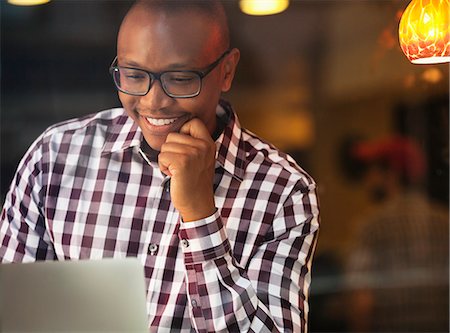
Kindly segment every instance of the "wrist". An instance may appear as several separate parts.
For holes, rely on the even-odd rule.
[[[180,214],[182,221],[186,223],[201,220],[213,215],[216,213],[217,209],[213,203],[212,205],[208,205],[203,207],[198,207],[194,209],[189,209],[181,211],[180,210]]]

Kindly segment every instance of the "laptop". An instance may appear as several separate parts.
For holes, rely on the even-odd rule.
[[[109,259],[86,261],[59,261],[13,264],[0,264],[0,332],[125,332],[148,333],[144,268],[137,258],[127,258],[125,259]]]

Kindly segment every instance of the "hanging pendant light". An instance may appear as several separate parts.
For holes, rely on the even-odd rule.
[[[8,0],[7,2],[13,5],[22,6],[31,6],[44,4],[50,2],[50,0]]]
[[[450,62],[450,9],[449,0],[412,0],[405,10],[401,18],[399,28],[399,39],[401,48],[409,60],[415,64],[432,64]]]
[[[270,15],[280,13],[287,9],[289,5],[289,0],[240,0],[239,4],[242,11],[243,12],[249,15]]]

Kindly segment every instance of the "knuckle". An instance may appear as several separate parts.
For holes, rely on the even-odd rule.
[[[171,141],[173,141],[176,135],[176,133],[171,132],[167,135],[166,142]]]
[[[202,140],[199,140],[198,147],[201,149],[199,150],[205,151],[209,150],[209,145],[206,141]]]
[[[190,164],[190,159],[188,155],[180,155],[178,159],[177,158],[177,163],[180,167],[184,169],[185,168]]]
[[[216,143],[213,141],[212,140],[209,144],[209,148],[215,155],[216,149]]]
[[[158,154],[159,158],[166,150],[167,148],[167,143],[163,143],[160,148],[160,153]]]

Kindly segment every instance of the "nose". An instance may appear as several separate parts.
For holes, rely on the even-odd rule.
[[[174,99],[166,94],[163,89],[160,81],[155,80],[152,85],[148,93],[140,98],[140,103],[141,108],[151,111],[157,111],[165,108],[169,106],[173,103]]]

